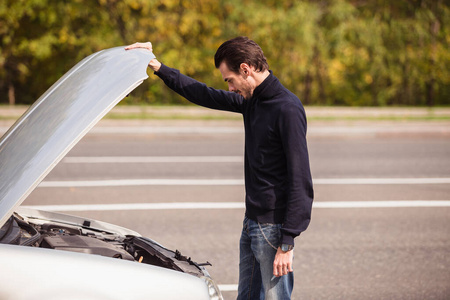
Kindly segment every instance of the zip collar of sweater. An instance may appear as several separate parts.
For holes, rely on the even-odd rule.
[[[259,85],[255,88],[252,97],[252,99],[258,99],[263,100],[272,98],[277,94],[279,93],[281,83],[279,81],[273,74],[273,73],[270,69],[269,71],[270,73],[264,81]]]

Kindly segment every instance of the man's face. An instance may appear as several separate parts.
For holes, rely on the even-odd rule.
[[[246,100],[250,99],[253,93],[254,88],[253,88],[248,80],[248,76],[242,72],[242,74],[233,72],[230,70],[225,62],[222,62],[219,67],[219,71],[221,72],[224,81],[228,83],[229,91],[237,93],[244,97]]]

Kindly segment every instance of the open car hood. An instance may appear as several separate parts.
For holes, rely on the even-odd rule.
[[[77,64],[44,93],[5,134],[0,140],[0,228],[14,211],[54,167],[93,126],[122,99],[144,81],[148,76],[146,72],[149,61],[155,57],[152,52],[144,49],[138,49],[127,51],[122,47],[117,47],[95,53],[87,57]]]

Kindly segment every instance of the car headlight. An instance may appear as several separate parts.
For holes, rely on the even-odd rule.
[[[202,277],[202,278],[205,282],[207,286],[209,295],[211,300],[223,300],[223,297],[219,289],[213,280],[209,277]]]

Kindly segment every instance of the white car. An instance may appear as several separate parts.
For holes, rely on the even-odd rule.
[[[223,299],[220,291],[204,267],[175,251],[168,250],[156,242],[131,230],[99,221],[51,212],[41,211],[19,207],[22,202],[79,140],[115,105],[148,77],[146,71],[148,63],[155,55],[144,48],[126,52],[122,46],[94,53],[77,64],[40,97],[6,133],[0,141],[0,299],[26,300],[31,299],[109,299],[173,299],[182,300]]]

